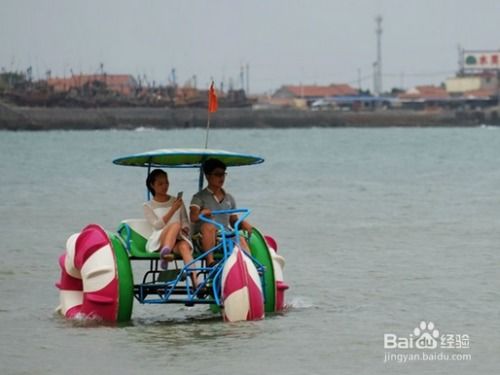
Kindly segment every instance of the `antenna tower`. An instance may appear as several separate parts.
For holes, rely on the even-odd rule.
[[[377,59],[375,64],[374,75],[374,94],[379,97],[382,92],[382,53],[381,49],[382,29],[382,16],[378,15],[375,19],[377,26],[376,30],[377,42]]]

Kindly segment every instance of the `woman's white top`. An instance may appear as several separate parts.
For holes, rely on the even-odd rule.
[[[149,238],[146,245],[146,250],[150,252],[159,251],[161,245],[160,240],[161,234],[168,225],[173,223],[180,222],[181,226],[181,231],[178,236],[178,240],[185,240],[193,247],[189,238],[190,225],[186,209],[184,203],[182,203],[181,207],[175,212],[167,223],[163,222],[163,218],[172,206],[176,198],[171,196],[166,202],[159,202],[153,199],[144,203],[144,215],[146,219],[153,228],[153,232]],[[187,237],[183,232],[188,233]]]

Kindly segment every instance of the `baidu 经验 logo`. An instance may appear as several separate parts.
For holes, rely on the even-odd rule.
[[[439,331],[435,327],[434,322],[429,322],[421,321],[418,327],[416,327],[408,337],[399,337],[395,334],[387,333],[389,334],[384,334],[384,349],[436,349],[438,346]]]
[[[402,362],[421,360],[471,360],[471,353],[452,353],[439,350],[446,349],[470,349],[470,338],[468,334],[441,334],[432,321],[422,321],[414,328],[412,332],[406,336],[399,336],[393,333],[388,333],[384,334],[384,349],[386,349],[385,358],[385,362],[393,361]]]

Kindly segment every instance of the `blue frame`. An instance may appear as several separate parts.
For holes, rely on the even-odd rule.
[[[188,305],[194,305],[195,303],[210,304],[214,304],[220,307],[222,306],[220,285],[223,267],[227,259],[231,254],[236,244],[240,249],[240,232],[239,227],[242,221],[249,215],[251,211],[245,208],[239,209],[211,211],[213,215],[242,213],[234,225],[234,229],[226,228],[219,223],[200,214],[200,220],[214,225],[218,228],[220,235],[220,241],[213,248],[197,257],[180,269],[176,278],[170,281],[164,282],[158,282],[154,278],[152,282],[145,282],[145,277],[142,284],[134,285],[134,294],[137,300],[142,304],[155,304],[182,303]],[[222,249],[222,259],[215,265],[210,267],[203,264],[208,254],[216,252]],[[265,267],[247,252],[243,251],[244,254],[250,258],[256,267],[260,277],[263,288],[265,288],[265,282],[264,277]],[[204,279],[195,290],[191,285],[190,275],[193,273],[203,273]],[[158,259],[151,263],[151,269],[148,273],[161,273],[158,269]],[[190,267],[197,262],[201,262],[202,266],[196,267]],[[174,295],[185,295],[187,298],[175,298]],[[159,298],[147,298],[152,294],[157,295]],[[178,285],[183,281],[185,285]],[[211,298],[206,298],[208,294]]]

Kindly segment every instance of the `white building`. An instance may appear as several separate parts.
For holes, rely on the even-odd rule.
[[[446,91],[451,95],[462,95],[467,92],[481,90],[488,90],[495,91],[498,87],[498,80],[497,75],[491,72],[487,73],[486,72],[481,74],[469,75],[455,77],[447,79],[445,82]]]

